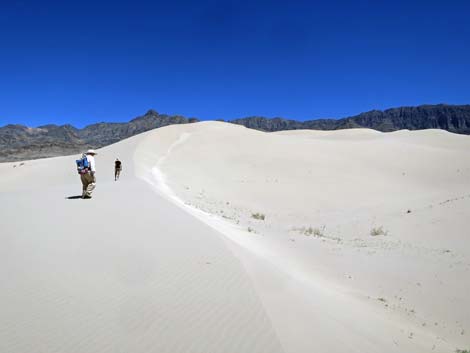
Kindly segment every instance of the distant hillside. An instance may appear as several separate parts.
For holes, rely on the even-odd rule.
[[[143,132],[160,127],[169,125],[189,123],[199,121],[195,119],[190,119],[183,117],[160,114],[153,110],[149,110],[145,115],[136,118],[127,123],[99,123],[87,126],[81,130],[69,125],[58,126],[54,125],[48,125],[32,128],[21,125],[8,125],[0,128],[0,162],[49,157],[78,153],[90,148],[99,148]]]
[[[353,128],[369,128],[384,132],[387,132],[404,129],[414,130],[423,129],[443,129],[451,132],[463,134],[470,134],[470,105],[422,105],[424,106],[394,108],[383,111],[375,110],[350,117],[339,119],[325,119],[311,120],[302,122],[293,120],[288,120],[280,118],[269,119],[261,117],[251,117],[230,121],[233,123],[243,125],[247,127],[259,130],[272,132],[272,131],[304,129],[331,130]]]
[[[190,119],[180,116],[172,116],[160,114],[153,110],[149,110],[145,115],[136,118],[127,123],[99,123],[87,126],[81,130],[69,125],[48,125],[32,128],[21,125],[8,125],[0,128],[0,162],[23,160],[64,155],[78,153],[88,148],[99,148],[146,131],[168,125],[190,123],[200,121],[194,118]],[[270,132],[284,130],[306,129],[329,130],[356,128],[370,128],[385,132],[403,129],[413,130],[434,128],[462,134],[470,134],[470,105],[442,105],[426,105],[414,107],[406,107],[394,108],[383,111],[376,110],[341,119],[321,119],[305,121],[288,120],[281,118],[270,119],[262,117],[250,117],[228,121],[249,128]]]

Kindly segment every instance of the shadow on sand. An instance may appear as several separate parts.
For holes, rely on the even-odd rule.
[[[76,195],[78,196],[70,196],[65,198],[71,200],[78,199],[82,199],[82,196],[80,195]]]

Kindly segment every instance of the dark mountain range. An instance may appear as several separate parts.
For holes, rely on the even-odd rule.
[[[21,125],[7,125],[0,128],[0,162],[48,157],[78,153],[88,148],[99,148],[143,132],[164,126],[197,122],[199,119],[160,114],[153,110],[149,110],[145,115],[136,118],[127,123],[99,123],[87,126],[81,130],[69,125],[48,125],[32,128]],[[408,107],[394,108],[383,111],[375,110],[350,117],[339,119],[321,119],[305,121],[288,120],[281,118],[270,119],[262,117],[249,117],[228,122],[267,132],[285,130],[306,129],[330,130],[356,128],[370,128],[385,132],[403,129],[413,130],[434,128],[462,134],[470,134],[470,105],[426,105],[414,107]]]
[[[99,148],[146,131],[167,125],[189,123],[199,121],[195,119],[189,119],[179,116],[172,116],[160,114],[153,110],[149,110],[144,116],[138,117],[127,123],[99,123],[87,126],[81,130],[69,125],[48,125],[32,128],[21,125],[8,125],[0,128],[0,162],[49,157],[78,153],[90,148]]]
[[[261,117],[251,117],[230,121],[233,123],[243,125],[247,127],[264,131],[272,131],[302,129],[332,130],[354,128],[369,128],[384,132],[388,132],[403,129],[415,130],[422,129],[443,129],[451,132],[463,134],[470,134],[470,105],[442,105],[426,105],[414,107],[406,107],[394,108],[383,111],[375,110],[354,116],[341,119],[322,119],[303,121],[288,120],[280,118],[269,119]]]

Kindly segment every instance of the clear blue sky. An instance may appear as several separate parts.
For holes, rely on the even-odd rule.
[[[11,1],[0,1],[0,124],[19,123],[34,126],[49,123],[70,123],[79,127],[98,121],[126,121],[153,108],[162,113],[177,114],[204,119],[230,119],[252,115],[279,116],[301,120],[325,117],[342,117],[374,109],[383,109],[395,106],[442,103],[457,104],[470,103],[470,1],[376,1],[255,1],[137,1]]]

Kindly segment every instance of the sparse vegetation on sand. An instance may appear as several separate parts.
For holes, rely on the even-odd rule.
[[[454,352],[457,353],[470,353],[470,349],[468,349],[462,350],[458,349]]]
[[[375,236],[384,235],[384,236],[388,235],[388,231],[385,231],[382,226],[379,227],[375,227],[371,229],[370,234],[371,236]]]
[[[305,228],[303,231],[304,235],[309,236],[313,235],[315,230],[311,227],[307,227],[309,228]]]
[[[316,228],[314,228],[310,226],[309,227],[305,227],[295,228],[293,229],[307,236],[323,237],[325,236],[324,232],[326,227],[324,226],[323,226],[320,228],[314,227]]]
[[[252,216],[252,218],[259,220],[263,220],[264,222],[265,218],[265,215],[261,213],[253,213]]]

